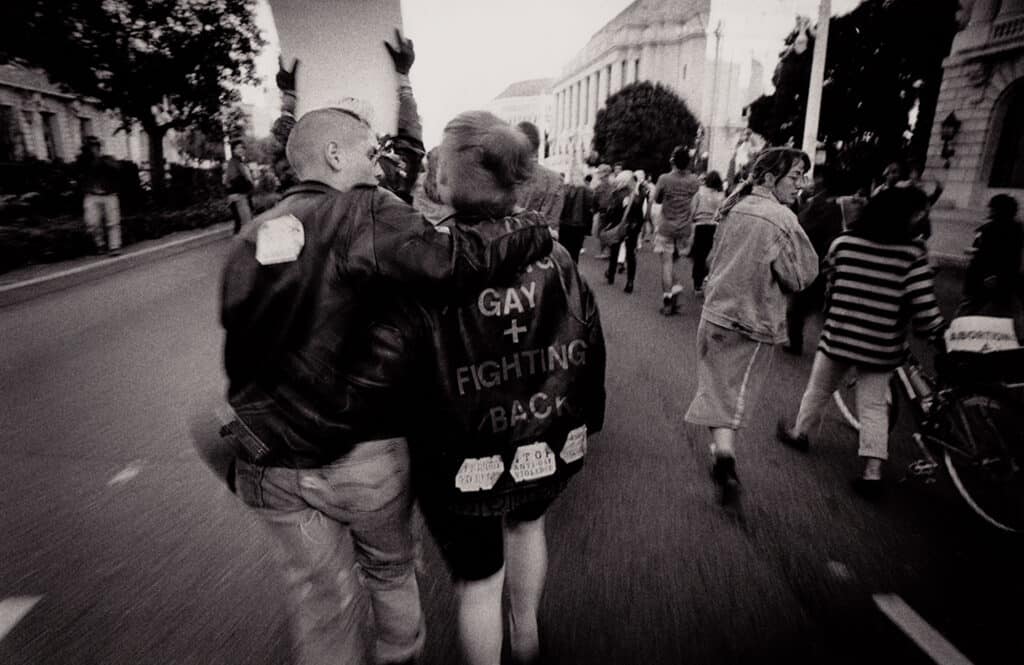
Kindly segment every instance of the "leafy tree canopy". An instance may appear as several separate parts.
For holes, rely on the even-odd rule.
[[[957,30],[958,0],[866,0],[848,14],[832,17],[830,25],[818,139],[828,146],[829,159],[859,182],[877,173],[884,162],[898,158],[920,163],[925,157],[942,75],[942,64]],[[748,126],[776,145],[791,139],[800,144],[806,107],[806,91],[809,80],[809,67],[793,57],[788,47],[780,58],[775,94],[757,99],[751,106]],[[916,121],[912,125],[911,110],[916,107]]]
[[[692,146],[698,125],[697,120],[680,97],[665,86],[644,81],[628,85],[607,99],[605,107],[597,112],[594,130],[593,146],[599,161],[609,163],[622,162],[628,169],[644,169],[648,174],[656,175],[669,169],[668,162],[673,148],[678,145]]]
[[[4,3],[0,41],[0,62],[14,61],[43,69],[51,80],[75,93],[96,99],[102,107],[118,112],[127,125],[137,121],[149,136],[152,182],[159,188],[163,179],[163,138],[168,130],[192,128],[207,130],[220,121],[221,110],[238,100],[236,85],[255,82],[254,57],[264,44],[254,20],[255,0],[68,0],[57,5],[50,0],[20,0]]]

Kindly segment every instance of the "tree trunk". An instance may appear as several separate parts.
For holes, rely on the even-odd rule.
[[[147,134],[149,147],[149,173],[151,191],[156,202],[163,202],[165,191],[165,172],[163,140],[167,132],[167,127],[149,127],[145,128]]]

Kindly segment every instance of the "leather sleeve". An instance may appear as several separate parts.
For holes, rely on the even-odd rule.
[[[470,227],[435,227],[412,208],[397,198],[385,193],[378,193],[374,199],[372,214],[372,248],[376,269],[379,275],[390,281],[409,286],[420,293],[454,301],[473,296],[489,284],[508,282],[529,264],[549,254],[552,247],[552,240],[544,219],[538,215],[526,216],[528,222],[493,240],[486,241]]]

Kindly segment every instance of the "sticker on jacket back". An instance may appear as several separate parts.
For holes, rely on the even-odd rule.
[[[293,214],[263,221],[257,231],[256,242],[256,260],[262,265],[270,265],[295,261],[298,257],[304,245],[304,230],[301,222]]]
[[[541,441],[531,444],[518,447],[510,471],[513,478],[516,482],[525,482],[553,475],[556,470],[555,454],[545,442]]]

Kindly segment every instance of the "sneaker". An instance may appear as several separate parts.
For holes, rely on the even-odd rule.
[[[112,257],[117,257],[121,255],[122,251],[119,249],[113,249],[113,250],[108,251],[107,256]]]
[[[776,437],[778,441],[787,446],[794,449],[805,453],[809,451],[809,438],[805,435],[795,436],[785,422],[781,420],[777,422]]]
[[[594,257],[595,259],[602,260],[602,259],[607,260],[609,257],[609,251],[605,251],[598,254]]]
[[[711,477],[720,490],[720,498],[722,505],[732,501],[738,493],[740,484],[735,468],[735,458],[731,456],[716,456],[711,469]]]

